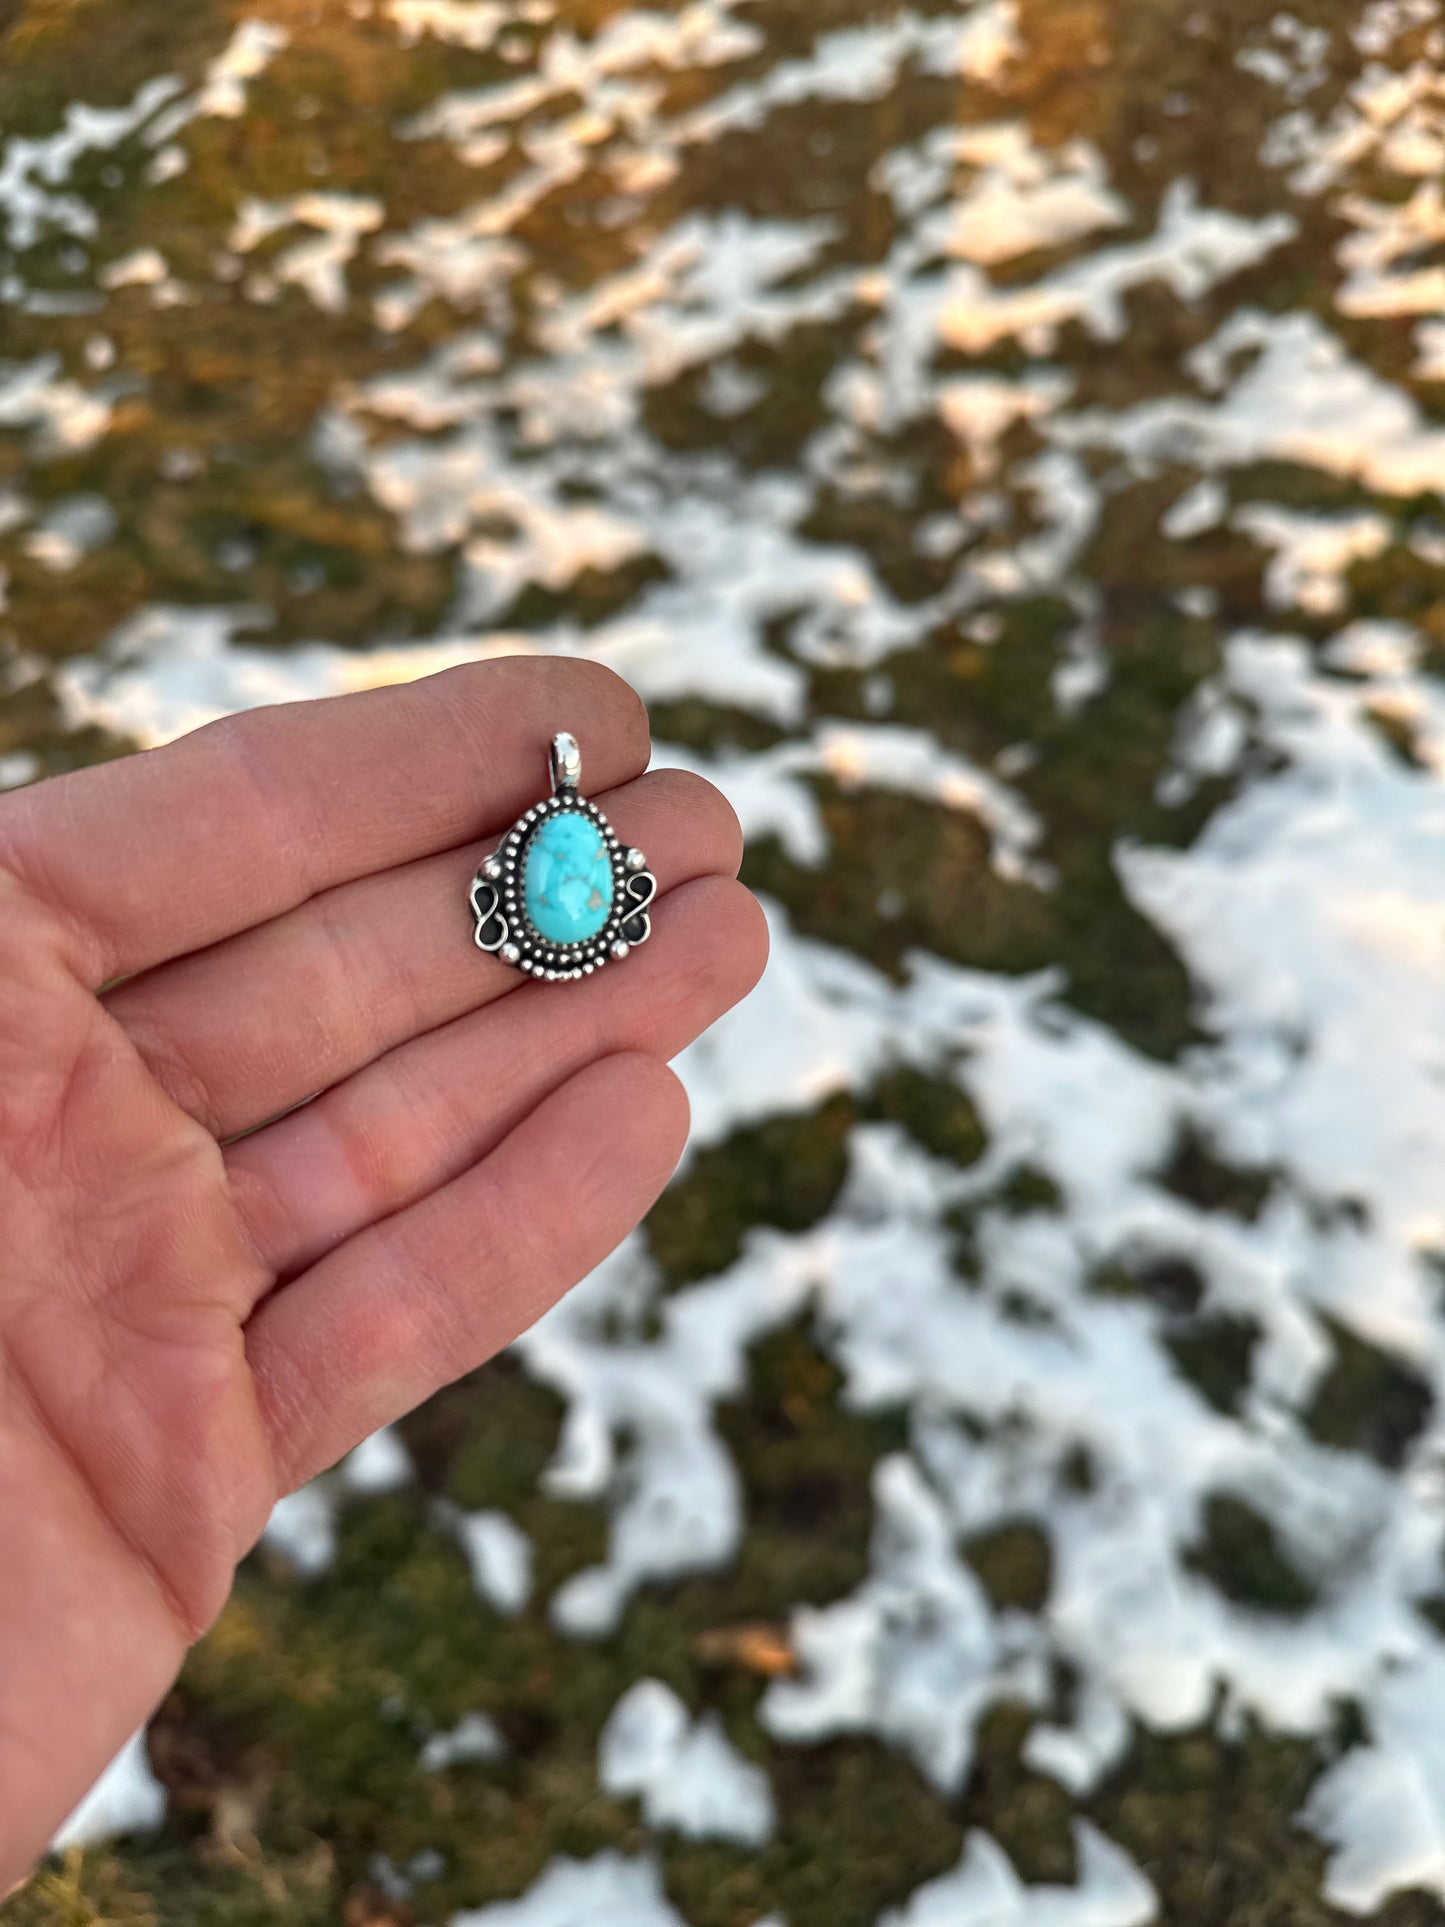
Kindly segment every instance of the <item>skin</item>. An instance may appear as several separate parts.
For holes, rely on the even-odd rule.
[[[393,689],[259,711],[211,725],[179,743],[0,798],[0,1707],[0,1892],[24,1874],[97,1774],[163,1696],[279,1498],[513,1338],[617,1244],[667,1183],[686,1138],[686,1099],[665,1062],[753,985],[767,953],[762,913],[735,878],[742,842],[729,805],[701,780],[647,768],[646,712],[620,679],[594,664],[507,658]],[[465,891],[482,853],[545,788],[545,745],[564,727],[583,741],[585,786],[658,873],[661,897],[648,946],[578,985],[534,984],[472,946]]]

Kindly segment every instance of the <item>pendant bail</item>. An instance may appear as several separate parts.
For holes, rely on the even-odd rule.
[[[581,764],[580,748],[575,737],[567,732],[559,732],[553,738],[549,754],[549,769],[554,793],[560,794],[565,791],[576,792],[580,786]]]

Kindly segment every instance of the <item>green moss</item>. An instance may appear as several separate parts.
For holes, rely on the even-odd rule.
[[[658,557],[647,555],[634,558],[609,570],[590,568],[581,571],[562,592],[531,583],[497,619],[496,626],[502,630],[532,630],[548,628],[564,617],[587,629],[601,625],[620,612],[650,585],[667,580],[668,572]]]
[[[1303,1421],[1323,1444],[1350,1451],[1365,1452],[1390,1469],[1398,1469],[1432,1415],[1435,1403],[1429,1384],[1421,1373],[1331,1320],[1328,1333],[1334,1349],[1334,1362],[1316,1389]]]
[[[1172,1254],[1148,1254],[1122,1259],[1098,1269],[1089,1279],[1089,1288],[1095,1295],[1124,1299],[1139,1299],[1151,1303],[1169,1318],[1187,1318],[1198,1311],[1205,1295],[1205,1282],[1197,1269],[1188,1259]]]
[[[866,1576],[868,1546],[873,1526],[872,1469],[881,1456],[906,1444],[906,1421],[903,1413],[853,1414],[840,1404],[841,1378],[807,1325],[792,1325],[761,1341],[750,1354],[747,1396],[722,1409],[718,1424],[744,1484],[749,1529],[727,1592],[734,1618],[775,1620],[797,1603],[825,1604],[853,1590]]]
[[[1214,1409],[1228,1416],[1238,1416],[1251,1381],[1251,1363],[1263,1332],[1253,1319],[1222,1314],[1203,1320],[1189,1329],[1169,1333],[1164,1342],[1177,1367]]]
[[[606,1526],[596,1507],[548,1497],[542,1481],[559,1442],[562,1406],[552,1392],[525,1375],[516,1356],[504,1354],[403,1420],[400,1429],[424,1490],[468,1511],[493,1509],[505,1512],[526,1531],[536,1547],[535,1584],[546,1595],[572,1573],[599,1560],[605,1551]]]
[[[1324,1849],[1299,1829],[1296,1819],[1322,1762],[1310,1745],[1266,1736],[1251,1726],[1239,1747],[1227,1746],[1205,1731],[1170,1737],[1137,1733],[1134,1754],[1090,1805],[1091,1817],[1140,1864],[1160,1894],[1161,1919],[1191,1923],[1189,1927],[1323,1927],[1342,1918],[1318,1898],[1324,1867]]]
[[[968,1540],[963,1547],[964,1554],[997,1608],[1014,1608],[1033,1613],[1041,1612],[1047,1603],[1052,1581],[1052,1554],[1049,1542],[1038,1528],[1026,1523],[1013,1523]]]
[[[822,783],[822,809],[834,857],[824,869],[806,869],[792,862],[775,843],[754,843],[744,866],[744,881],[785,899],[803,933],[864,952],[873,961],[898,970],[908,951],[921,948],[966,964],[1020,972],[1039,966],[1047,950],[1049,909],[1038,893],[1000,878],[992,867],[987,834],[970,814],[940,812],[917,798],[879,792],[841,793]]]
[[[821,1334],[800,1320],[760,1340],[716,1423],[741,1480],[747,1529],[735,1563],[643,1592],[605,1640],[563,1641],[546,1616],[556,1586],[604,1553],[608,1509],[544,1496],[562,1406],[509,1360],[491,1365],[405,1423],[418,1488],[345,1505],[336,1570],[306,1587],[261,1555],[151,1731],[171,1816],[158,1835],[67,1858],[9,1905],[20,1927],[402,1926],[519,1894],[557,1853],[648,1847],[635,1804],[598,1793],[596,1739],[621,1690],[644,1674],[662,1678],[769,1770],[783,1826],[759,1853],[661,1841],[668,1892],[693,1926],[866,1927],[956,1861],[967,1827],[987,1827],[1030,1881],[1073,1878],[1072,1798],[1022,1764],[1032,1711],[1004,1705],[984,1722],[968,1787],[944,1799],[899,1752],[863,1738],[775,1748],[757,1716],[767,1670],[787,1663],[791,1612],[846,1597],[867,1575],[875,1464],[907,1443],[907,1413],[852,1411]],[[262,307],[210,279],[241,199],[327,187],[385,198],[389,230],[472,206],[525,158],[483,172],[397,130],[441,91],[505,85],[525,69],[427,37],[401,53],[393,22],[335,0],[278,0],[264,11],[291,35],[242,118],[190,129],[187,173],[149,188],[138,141],[80,166],[77,181],[102,218],[103,258],[154,245],[203,299],[166,310],[135,289],[94,317],[7,314],[7,356],[47,353],[87,381],[86,342],[103,325],[125,384],[111,433],[93,450],[40,463],[19,431],[0,430],[0,473],[43,506],[75,491],[102,493],[121,515],[116,539],[60,576],[0,537],[9,582],[0,653],[67,661],[147,603],[259,603],[275,618],[254,640],[368,642],[433,634],[454,608],[456,555],[410,550],[392,517],[314,454],[315,420],[337,391],[413,366],[471,322],[437,301],[394,338],[374,326],[369,300],[390,276],[358,257],[347,311],[322,315],[295,289]],[[1267,623],[1261,548],[1226,522],[1185,543],[1160,540],[1159,519],[1195,474],[1173,467],[1142,481],[1094,461],[1100,521],[1074,571],[1091,589],[1106,683],[1072,712],[1049,693],[1081,620],[1073,600],[1048,588],[938,624],[918,647],[866,669],[801,659],[795,611],[778,616],[765,641],[800,673],[810,719],[887,717],[1005,776],[1037,816],[1051,889],[1001,878],[974,817],[905,797],[817,784],[833,857],[815,872],[760,840],[746,875],[781,896],[797,926],[900,972],[914,948],[1007,974],[1057,969],[1063,998],[1143,1051],[1168,1058],[1196,1037],[1192,988],[1178,959],[1120,886],[1121,842],[1184,846],[1227,790],[1209,783],[1182,809],[1159,801],[1183,712],[1234,629]],[[870,175],[876,157],[932,129],[1020,114],[1042,144],[1089,141],[1132,211],[1119,241],[1152,231],[1166,183],[1189,178],[1205,204],[1255,216],[1279,206],[1279,182],[1257,159],[1280,97],[1235,64],[1277,9],[1253,0],[1182,13],[1170,0],[1020,0],[1022,50],[1002,101],[911,65],[873,102],[799,101],[694,149],[637,221],[616,218],[608,151],[538,202],[517,237],[557,289],[582,292],[632,267],[649,238],[700,212],[828,222],[818,259],[848,269],[887,258],[897,215]],[[1200,1927],[1325,1927],[1342,1919],[1318,1899],[1324,1854],[1295,1822],[1325,1751],[1247,1733],[1147,1735],[1084,1809],[1148,1871],[1166,1919]],[[892,1123],[944,1166],[973,1166],[986,1148],[982,1120],[950,1075],[896,1066],[863,1091],[745,1132],[701,1154],[653,1215],[648,1235],[669,1292],[733,1263],[757,1225],[803,1233],[837,1203],[855,1123]],[[247,10],[204,0],[0,0],[0,118],[8,133],[50,133],[69,99],[119,102],[164,69],[193,80]],[[1364,328],[1332,313],[1335,217],[1300,197],[1294,242],[1194,302],[1145,287],[1124,298],[1128,352],[1070,326],[1059,344],[1080,411],[1177,392],[1181,359],[1243,305],[1318,312],[1385,377],[1403,377],[1414,351],[1407,329]],[[876,310],[862,300],[731,352],[759,393],[734,415],[717,414],[706,367],[650,389],[642,422],[680,474],[723,447],[742,472],[797,473],[828,416],[829,380],[866,349]],[[858,472],[817,486],[803,538],[858,551],[895,600],[918,608],[947,589],[957,563],[920,552],[918,527],[981,483],[967,450],[935,420],[859,437]],[[1220,1412],[1237,1413],[1259,1333],[1247,1319],[1207,1314],[1204,1281],[1187,1258],[1169,1253],[1117,1262],[1091,1284],[1148,1308],[1178,1366]],[[1430,1415],[1429,1392],[1409,1367],[1340,1332],[1335,1365],[1304,1416],[1321,1440],[1399,1465]],[[819,34],[878,21],[875,0],[746,0],[766,44],[732,66],[646,73],[667,114],[680,114],[810,48]],[[1283,1616],[1314,1598],[1264,1519],[1235,1496],[1215,1494],[1194,1563],[1240,1603]],[[1445,597],[1408,536],[1437,503],[1396,504],[1399,540],[1349,573],[1352,612],[1414,622],[1445,663]],[[477,1600],[442,1506],[501,1508],[535,1543],[538,1594],[514,1621]],[[72,729],[46,675],[0,702],[0,741],[60,770],[128,747],[100,731]],[[660,571],[649,558],[518,596],[508,624],[595,626],[633,605]],[[1157,1180],[1202,1210],[1255,1220],[1275,1180],[1185,1135]],[[1043,1613],[1053,1580],[1045,1536],[1016,1523],[963,1548],[997,1604]],[[1229,496],[1329,512],[1378,505],[1359,485],[1285,462],[1232,472]],[[657,734],[716,754],[779,743],[778,724],[696,700],[659,706]],[[420,1745],[476,1708],[507,1734],[507,1760],[422,1774]],[[954,1218],[965,1271],[981,1211],[1056,1212],[1063,1203],[1047,1173],[1025,1164]],[[1297,0],[1293,14],[1330,32],[1321,116],[1359,66],[1337,0]],[[518,274],[504,353],[536,348],[540,276]],[[432,1849],[443,1863],[407,1903],[386,1901],[377,1873]],[[48,241],[18,264],[33,279],[76,285],[90,276]],[[1022,373],[1029,357],[1006,343],[986,357],[942,356],[941,369]],[[625,0],[568,0],[565,25],[582,36],[625,11]],[[1402,1897],[1380,1916],[1394,1927],[1437,1920],[1438,1904]],[[1061,258],[1042,252],[1000,265],[999,284],[1025,283]],[[1093,1489],[1098,1468],[1080,1444],[1061,1469],[1072,1490]],[[1003,473],[996,486],[1019,535],[1034,509]],[[1212,590],[1216,616],[1181,614],[1183,588]],[[1026,455],[1036,430],[1020,424],[1005,452]],[[1209,111],[1160,113],[1175,92]]]
[[[852,1099],[839,1097],[812,1115],[783,1117],[735,1135],[723,1145],[702,1151],[654,1208],[646,1226],[650,1247],[670,1287],[722,1271],[738,1256],[747,1229],[762,1224],[793,1232],[803,1231],[827,1214],[841,1189],[847,1170],[847,1134],[856,1114]]]
[[[743,1891],[712,1893],[714,1856],[698,1856],[694,1878],[685,1878],[676,1848],[667,1857],[670,1888],[696,1927],[747,1927],[760,1918],[760,1907],[785,1907],[787,1920],[799,1927],[873,1927],[882,1911],[902,1903],[920,1882],[946,1870],[956,1858],[960,1839],[958,1824],[907,1761],[869,1742],[843,1739],[778,1755],[772,1778],[780,1811],[787,1816],[786,1840],[756,1856]],[[839,1857],[835,1842],[848,1841],[847,1855]]]
[[[1296,1615],[1307,1611],[1317,1600],[1317,1589],[1290,1563],[1270,1522],[1245,1501],[1230,1493],[1212,1493],[1205,1504],[1201,1541],[1190,1551],[1188,1563],[1238,1604],[1271,1614]]]
[[[1277,1173],[1266,1169],[1241,1167],[1221,1159],[1209,1142],[1196,1131],[1187,1127],[1180,1132],[1170,1156],[1157,1179],[1167,1189],[1205,1211],[1223,1213],[1252,1222],[1257,1221],[1277,1181]]]
[[[1021,1751],[1034,1716],[1024,1708],[1009,1702],[991,1708],[980,1723],[975,1764],[960,1807],[968,1825],[988,1831],[1009,1855],[1021,1877],[1029,1883],[1073,1884],[1078,1876],[1072,1826],[1073,1802],[1059,1785],[1024,1766]]]
[[[40,136],[51,132],[69,104],[78,99],[105,106],[125,105],[144,82],[167,72],[194,70],[225,43],[228,11],[211,0],[167,0],[167,5],[130,5],[116,10],[101,0],[8,0],[0,10],[0,73],[3,77],[5,134]]]
[[[1059,1212],[1064,1202],[1060,1189],[1048,1174],[1029,1164],[1016,1166],[1001,1187],[989,1200],[991,1207],[1000,1208],[1013,1215],[1025,1215],[1037,1212]]]
[[[920,1148],[937,1159],[961,1169],[972,1165],[984,1154],[986,1134],[978,1113],[964,1091],[950,1078],[932,1075],[904,1065],[882,1075],[862,1104],[861,1115],[869,1121],[881,1120],[899,1124]]]

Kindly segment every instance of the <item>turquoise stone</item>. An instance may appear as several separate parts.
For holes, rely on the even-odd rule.
[[[591,818],[576,811],[561,811],[543,818],[527,843],[523,874],[525,912],[532,926],[543,939],[554,944],[575,944],[595,937],[609,921],[614,891],[612,867],[601,830]]]

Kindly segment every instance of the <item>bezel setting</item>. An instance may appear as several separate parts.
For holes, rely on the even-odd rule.
[[[469,891],[478,948],[545,982],[580,980],[625,957],[651,935],[650,909],[658,887],[641,851],[622,844],[603,810],[561,781],[553,795],[537,803],[518,820],[478,870]],[[592,937],[569,945],[544,939],[527,918],[523,884],[528,844],[542,822],[562,813],[574,813],[593,821],[601,834],[613,878],[612,903],[605,923]]]

